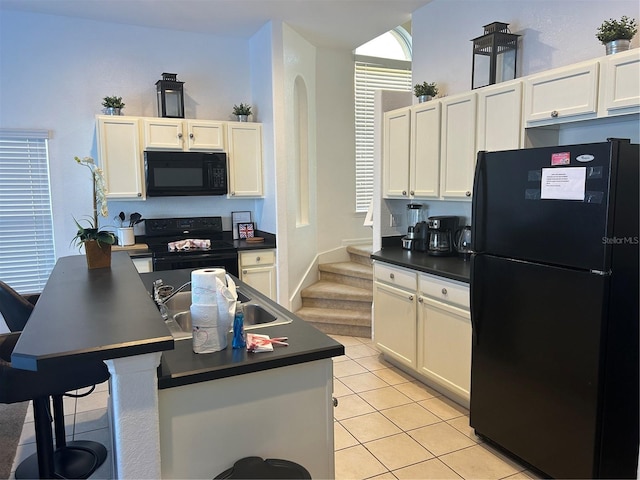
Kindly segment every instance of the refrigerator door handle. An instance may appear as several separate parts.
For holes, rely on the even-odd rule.
[[[485,173],[486,163],[485,159],[486,151],[480,151],[478,153],[474,178],[474,185],[473,190],[474,194],[472,200],[472,235],[474,251],[482,253],[485,249],[484,235],[485,212],[486,208],[485,204],[486,188],[486,177]]]
[[[471,255],[470,272],[470,315],[472,330],[472,345],[477,345],[478,341],[480,325],[478,318],[482,310],[481,303],[482,296],[480,291],[483,285],[475,279],[479,279],[478,269],[478,265],[481,260],[481,257],[474,253]]]

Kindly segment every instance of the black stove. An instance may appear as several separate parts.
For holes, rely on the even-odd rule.
[[[181,269],[186,268],[223,267],[230,273],[237,276],[238,270],[237,251],[232,242],[223,239],[222,221],[221,217],[190,217],[186,218],[171,218],[145,219],[145,240],[152,253],[154,271]],[[173,242],[187,243],[184,240],[205,240],[208,247],[189,246],[184,249],[175,250],[170,247]],[[193,244],[199,245],[203,242],[189,242]]]

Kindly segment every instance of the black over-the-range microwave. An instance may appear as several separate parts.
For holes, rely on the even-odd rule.
[[[227,194],[227,161],[226,153],[183,152],[165,151],[144,151],[145,161],[146,189],[147,196],[153,197],[166,196],[189,196],[222,195]]]

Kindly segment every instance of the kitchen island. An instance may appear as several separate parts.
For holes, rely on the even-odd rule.
[[[113,472],[115,478],[213,477],[243,456],[264,454],[297,462],[309,469],[314,477],[329,477],[333,474],[332,371],[332,358],[345,352],[341,345],[294,316],[290,324],[264,328],[260,333],[288,336],[291,346],[250,356],[243,350],[228,350],[204,355],[193,354],[189,340],[175,342],[127,253],[113,253],[111,269],[88,270],[84,255],[60,258],[11,357],[15,367],[36,370],[56,369],[72,361],[105,361],[111,373],[109,412],[113,446]],[[257,416],[272,420],[277,428],[268,425],[261,431],[253,421]],[[305,447],[288,451],[279,446],[282,438]],[[238,281],[238,285],[262,303],[270,301]],[[330,449],[330,455],[310,463],[306,460]],[[310,423],[306,420],[320,415],[326,424]],[[264,449],[253,448],[253,438],[260,438]],[[285,315],[292,315],[271,302],[270,307]],[[195,459],[199,446],[205,453]],[[244,441],[253,449],[245,452]],[[199,467],[198,474],[186,468]],[[169,350],[174,354],[161,359]],[[164,277],[173,272],[161,272]]]

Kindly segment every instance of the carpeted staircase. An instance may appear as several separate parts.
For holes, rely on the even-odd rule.
[[[370,257],[372,250],[371,245],[347,246],[347,251],[350,257],[350,261],[324,264],[319,265],[320,280],[301,291],[302,303],[302,308],[294,313],[313,325],[324,333],[371,338],[371,311],[373,296],[373,270]]]

